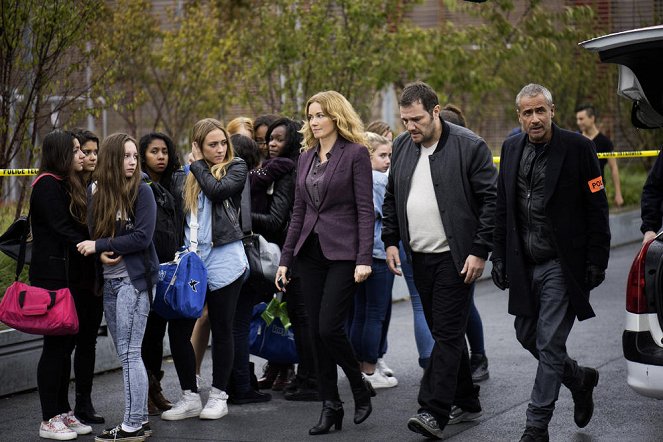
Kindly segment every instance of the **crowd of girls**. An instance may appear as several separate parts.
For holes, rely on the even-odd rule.
[[[148,415],[159,415],[163,420],[219,419],[228,413],[228,403],[244,404],[271,400],[271,395],[259,389],[283,390],[286,400],[323,402],[319,421],[307,430],[312,436],[343,428],[344,410],[337,382],[337,365],[342,368],[350,384],[354,404],[353,423],[360,424],[370,416],[375,388],[394,387],[398,382],[384,362],[393,276],[386,271],[384,246],[380,240],[382,203],[391,154],[391,130],[383,123],[373,124],[369,133],[350,103],[335,90],[314,94],[305,105],[304,121],[271,115],[235,119],[225,127],[212,117],[199,120],[190,131],[188,164],[181,168],[173,139],[155,131],[137,140],[124,133],[113,134],[101,141],[89,131],[55,131],[44,137],[39,177],[32,183],[31,216],[35,252],[30,269],[31,284],[46,288],[70,287],[81,322],[77,336],[46,336],[38,371],[42,416],[40,437],[65,441],[93,431],[92,425],[105,422],[92,405],[91,396],[96,336],[103,312],[123,370],[124,415],[121,423],[99,432],[95,440],[140,441],[153,434]],[[239,222],[241,207],[251,207],[251,230],[283,248],[275,285],[286,303],[293,328],[299,360],[297,367],[268,360],[259,380],[249,359],[248,336],[253,304],[268,299],[247,281],[249,269],[242,240],[246,233]],[[156,284],[159,263],[171,261],[178,247],[190,247],[193,240],[208,272],[205,313],[198,319],[164,319],[150,309],[151,294]],[[163,341],[166,331],[181,392],[161,390]],[[67,396],[71,354],[75,348],[76,404],[72,410]],[[211,337],[211,380],[201,377],[201,364]],[[250,203],[241,199],[246,185]],[[170,197],[157,198],[157,189]]]

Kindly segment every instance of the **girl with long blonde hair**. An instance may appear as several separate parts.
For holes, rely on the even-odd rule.
[[[248,263],[242,241],[243,233],[239,223],[239,211],[242,190],[247,176],[247,167],[242,159],[234,157],[229,135],[218,120],[207,118],[197,122],[193,128],[191,137],[193,162],[184,186],[185,246],[189,247],[192,241],[197,242],[197,251],[206,266],[208,283],[206,290],[206,299],[212,338],[213,379],[208,401],[203,409],[196,381],[196,370],[195,357],[190,340],[191,335],[180,335],[170,344],[178,349],[172,354],[182,355],[175,362],[182,393],[180,400],[169,410],[162,413],[161,418],[168,420],[177,420],[193,417],[204,419],[219,419],[228,413],[226,392],[234,357],[234,346],[232,330],[234,313]]]
[[[137,144],[133,138],[123,133],[116,133],[103,140],[98,158],[98,164],[88,191],[88,223],[92,239],[77,244],[78,251],[84,255],[99,254],[103,270],[104,315],[123,370],[125,402],[124,417],[122,423],[96,437],[95,441],[118,440],[142,441],[149,431],[147,406],[148,378],[141,356],[141,345],[150,308],[151,291],[156,284],[159,262],[152,240],[156,221],[156,205],[152,190],[142,179]]]

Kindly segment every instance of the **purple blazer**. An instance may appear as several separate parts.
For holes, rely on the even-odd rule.
[[[294,256],[298,254],[302,246],[316,225],[322,252],[328,260],[346,260],[353,261],[358,265],[372,265],[372,257],[374,216],[372,189],[372,169],[368,149],[363,145],[352,143],[339,136],[333,148],[333,153],[329,160],[320,189],[321,203],[318,209],[307,192],[305,181],[318,149],[312,148],[299,156],[298,170],[293,211],[286,239],[282,251],[280,265],[290,267]]]

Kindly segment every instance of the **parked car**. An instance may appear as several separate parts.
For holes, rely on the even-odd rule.
[[[627,364],[627,384],[639,394],[663,400],[663,300],[663,230],[654,239],[643,246],[633,262],[628,278],[626,290],[626,318],[622,341],[623,351]],[[663,57],[663,26],[654,26],[606,35],[579,44],[586,49],[598,52],[601,62],[619,64],[619,77],[618,94],[633,101],[631,116],[632,124],[637,128],[650,129],[663,128],[663,79],[660,68]]]

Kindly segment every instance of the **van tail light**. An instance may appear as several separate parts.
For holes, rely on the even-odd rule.
[[[653,240],[644,245],[632,263],[627,282],[626,295],[626,311],[637,314],[648,313],[648,303],[645,291],[645,265],[646,257],[649,247]]]

